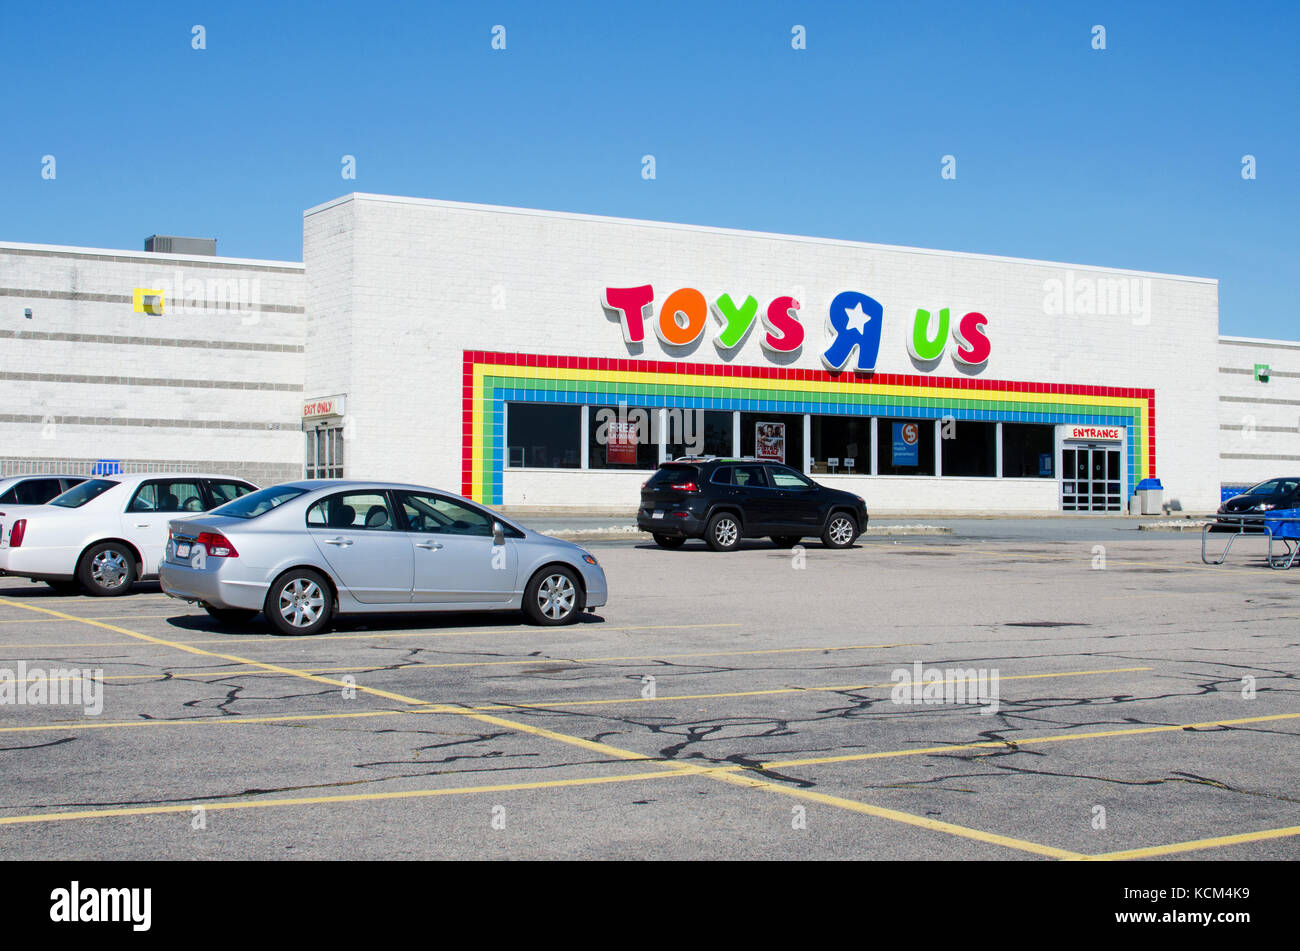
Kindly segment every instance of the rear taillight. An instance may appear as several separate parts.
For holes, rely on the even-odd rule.
[[[689,482],[673,484],[669,487],[675,491],[690,493],[698,493],[699,489],[696,483],[692,481]]]
[[[10,539],[10,546],[15,548],[21,547],[25,534],[26,524],[26,519],[18,519],[12,524]]]
[[[208,555],[214,557],[226,557],[233,558],[238,557],[238,553],[231,542],[224,536],[218,533],[201,532],[196,540],[197,544],[203,545]]]

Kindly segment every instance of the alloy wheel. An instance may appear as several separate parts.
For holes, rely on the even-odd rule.
[[[544,579],[537,591],[537,603],[540,613],[552,620],[560,620],[572,612],[576,603],[577,590],[572,581],[567,575],[556,573]]]
[[[714,529],[715,538],[719,544],[724,547],[730,547],[737,542],[739,530],[737,524],[728,517],[717,522]]]
[[[282,587],[279,595],[278,604],[280,613],[287,623],[295,628],[306,628],[317,622],[321,616],[325,603],[324,594],[318,584],[308,578],[298,577]]]
[[[96,584],[107,590],[112,590],[121,586],[129,575],[129,569],[126,557],[120,552],[114,549],[104,549],[95,555],[91,562],[91,576]]]
[[[828,529],[828,533],[833,543],[838,546],[846,546],[851,543],[855,532],[855,525],[847,516],[839,516],[833,519]]]

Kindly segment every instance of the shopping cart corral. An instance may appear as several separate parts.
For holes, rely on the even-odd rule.
[[[1254,537],[1268,537],[1267,562],[1270,567],[1276,569],[1290,569],[1300,560],[1300,509],[1281,509],[1257,514],[1243,515],[1218,515],[1202,528],[1202,562],[1211,565],[1220,565],[1225,562],[1236,540],[1244,535]],[[1207,551],[1207,540],[1211,533],[1221,534],[1228,533],[1228,540],[1221,554],[1216,558],[1210,557]]]

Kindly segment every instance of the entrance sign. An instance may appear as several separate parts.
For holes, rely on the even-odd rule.
[[[1064,438],[1070,440],[1118,440],[1122,438],[1122,429],[1118,427],[1086,426],[1070,426],[1066,432]]]

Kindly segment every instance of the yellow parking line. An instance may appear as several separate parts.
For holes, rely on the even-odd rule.
[[[45,813],[0,817],[0,825],[7,825],[177,813],[192,813],[197,806],[207,811],[219,811],[309,805],[322,805],[506,792],[652,780],[682,777],[689,774],[679,770],[661,770],[652,772],[511,784],[488,785],[343,795],[231,801],[196,801],[182,805],[137,807]]]
[[[1300,825],[1281,828],[1194,840],[1158,846],[1119,851],[1083,857],[1091,861],[1110,861],[1140,859],[1200,850],[1289,837],[1300,835]]]
[[[170,646],[189,653],[274,669],[314,682],[339,687],[354,687],[359,691],[434,711],[453,713],[512,731],[550,739],[625,761],[656,761],[640,753],[479,712],[475,712],[409,697],[360,684],[356,685],[230,655],[219,654],[181,643],[175,643],[98,621],[92,621],[34,606],[23,605],[0,597],[1,604],[39,611],[64,620],[77,621],[164,646]],[[1041,854],[1047,850],[1056,853],[1064,851],[1022,840],[1010,839],[971,829],[838,798],[778,785],[756,778],[741,784],[804,799],[814,798],[819,802],[956,835]],[[741,778],[719,771],[686,763],[670,761],[657,761],[672,771],[685,774],[707,776],[726,783]]]
[[[895,681],[888,682],[831,686],[801,686],[748,691],[687,695],[669,695],[650,698],[639,697],[610,699],[566,701],[562,700],[513,704],[478,705],[467,708],[476,711],[522,709],[637,703],[651,703],[665,701],[720,699],[808,692],[842,692],[869,689],[891,688],[901,685]],[[1085,676],[1117,673],[1151,671],[1151,666],[1062,672],[1026,675],[1000,676],[999,681]],[[930,681],[936,684],[958,683],[957,680]]]
[[[1232,566],[1226,565],[1213,566],[1193,563],[1153,562],[1136,561],[1112,557],[1108,557],[1107,564],[1140,567],[1155,567],[1182,570],[1214,570],[1230,567],[1241,568],[1241,565]],[[961,542],[951,543],[961,547],[962,553],[988,556],[1014,560],[1019,559],[1060,561],[1062,556],[1058,553],[1047,552],[1041,553],[1005,552],[993,550],[967,548]],[[925,551],[933,551],[935,546],[882,546],[876,550],[898,553]],[[1079,555],[1079,562],[1090,561],[1092,555]]]
[[[1034,744],[1184,731],[1276,721],[1300,718],[1300,712],[1244,718],[1227,719],[1194,723],[1165,725],[1119,730],[1058,734],[1046,736],[970,743],[880,752],[819,757],[767,762],[755,767],[764,771],[785,769],[791,767],[943,753],[976,749],[1007,749]]]
[[[159,719],[124,721],[112,721],[80,720],[61,723],[0,728],[0,734],[53,731],[63,732],[96,729],[202,725],[207,726],[233,726],[255,724],[394,716],[408,716],[420,711],[402,709],[396,710],[362,711],[352,713],[284,715],[265,717],[231,716],[209,716],[184,719]]]
[[[369,665],[311,668],[293,668],[305,673],[344,673],[394,671],[398,670],[506,666],[530,666],[540,664],[588,664],[623,661],[668,660],[707,657],[746,656],[797,653],[827,653],[840,651],[882,649],[918,645],[912,644],[883,644],[787,649],[769,649],[750,651],[699,652],[670,654],[638,655],[585,658],[528,658],[519,660],[456,662],[429,664]],[[282,675],[277,671],[226,668],[222,670],[206,672],[171,673],[170,680],[192,680],[216,677],[262,675]],[[103,680],[152,680],[164,675],[157,672],[133,674],[107,675]],[[26,678],[24,682],[71,680],[81,680],[80,675],[58,678]]]
[[[479,711],[637,703],[678,700],[720,699],[807,692],[834,692],[889,688],[901,685],[895,681],[850,685],[818,685],[777,688],[749,691],[587,700],[561,700],[514,704],[474,705],[463,709]],[[387,666],[358,666],[323,668],[280,668],[275,670],[239,669],[173,674],[168,680],[199,680],[237,676],[284,676],[286,670],[299,674],[312,674],[403,671],[415,669],[474,666],[585,663],[581,660],[533,660],[526,661],[479,662],[446,664],[414,664]],[[1152,667],[1130,667],[1027,675],[999,676],[999,681],[1084,676],[1128,672],[1151,671]],[[164,674],[156,673],[105,675],[102,680],[156,680]],[[51,682],[81,680],[80,674],[56,678],[30,677],[18,682]],[[672,655],[647,655],[641,658],[609,658],[615,660],[663,659]],[[955,679],[929,682],[940,685],[960,682]]]
[[[90,618],[86,620],[128,620],[161,619],[170,618],[177,615],[168,615],[151,616],[129,615]],[[0,620],[0,624],[39,623],[50,623],[46,618],[20,618],[18,619],[6,619]],[[36,646],[60,646],[58,645],[32,645]],[[109,643],[102,646],[114,646]]]
[[[747,773],[718,772],[710,773],[710,778],[736,785],[773,792],[846,810],[963,838],[1052,858],[1075,859],[1084,857],[1080,853],[1045,845],[1027,840],[979,830],[862,802],[817,792],[810,789],[776,784]]]
[[[302,641],[359,640],[423,637],[447,637],[506,634],[520,636],[538,633],[536,628],[521,627],[504,629],[473,629],[446,631],[412,631],[339,635],[286,636],[274,635],[232,635],[222,638],[171,640],[163,641],[169,645],[215,645],[280,646],[287,642]],[[601,626],[601,632],[620,632],[650,630],[685,630],[739,627],[740,623],[716,623],[684,625],[648,625],[615,627]],[[146,645],[133,645],[128,642],[97,642],[83,643],[0,644],[0,650],[9,649],[66,648],[77,647],[121,647]],[[68,619],[79,621],[104,620],[78,617],[67,615]],[[186,615],[165,615],[164,617],[203,617],[198,614]],[[0,604],[14,604],[0,598]],[[35,606],[16,605],[36,610]]]

